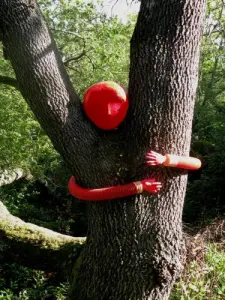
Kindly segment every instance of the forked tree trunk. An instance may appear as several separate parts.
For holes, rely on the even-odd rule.
[[[105,186],[110,184],[128,182],[152,176],[163,183],[162,191],[156,196],[145,194],[130,198],[89,204],[89,228],[86,247],[83,252],[81,263],[75,265],[71,282],[70,299],[83,300],[147,300],[168,299],[172,285],[182,269],[182,257],[184,253],[181,219],[187,179],[186,172],[163,168],[147,168],[144,159],[146,152],[151,149],[164,153],[189,154],[192,121],[197,80],[200,42],[203,22],[205,0],[142,0],[138,21],[131,42],[131,61],[129,90],[130,110],[124,127],[112,134],[103,134],[92,126],[83,114],[79,100],[72,87],[54,43],[49,34],[45,24],[33,0],[6,0],[0,2],[0,32],[7,55],[11,62],[16,74],[18,87],[44,129],[73,172],[79,183],[85,186]],[[118,143],[114,142],[117,136]]]

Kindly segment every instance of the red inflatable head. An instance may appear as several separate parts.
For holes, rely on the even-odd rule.
[[[128,106],[128,101],[127,96],[124,90],[121,86],[116,83],[112,81],[104,81],[93,85],[85,92],[84,97],[84,110],[87,115],[96,126],[102,129],[106,130],[110,130],[116,128],[125,118],[127,112]]]

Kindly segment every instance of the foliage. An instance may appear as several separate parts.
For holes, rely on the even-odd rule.
[[[60,1],[59,3],[51,5],[45,1],[41,1],[41,6],[45,14],[58,46],[63,58],[65,64],[76,89],[81,96],[88,86],[99,81],[106,80],[113,80],[123,85],[127,86],[129,63],[129,42],[134,26],[135,17],[131,17],[125,25],[115,17],[110,18],[96,8],[92,1],[69,1]]]
[[[225,252],[217,250],[214,245],[209,245],[208,250],[205,261],[201,264],[194,261],[189,266],[181,280],[177,282],[170,297],[170,300],[189,300],[193,299],[200,300],[206,299],[221,300],[225,298]]]
[[[34,174],[40,174],[42,169],[54,167],[54,165],[58,159],[58,156],[52,147],[48,139],[39,125],[34,119],[32,114],[24,101],[14,89],[9,87],[1,86],[0,93],[1,100],[0,105],[0,118],[1,122],[0,133],[0,149],[1,153],[0,164],[0,170],[17,168],[19,167],[25,170],[28,170]]]
[[[4,272],[3,276],[0,281],[0,299],[5,300],[32,300],[43,299],[62,300],[66,299],[67,292],[68,288],[68,282],[60,282],[60,278],[61,277],[57,278],[56,274],[39,271],[32,270],[15,264],[4,264]]]
[[[51,192],[48,187],[44,183],[39,181],[29,182],[29,183],[25,180],[20,180],[11,185],[2,187],[0,191],[0,198],[7,207],[10,212],[11,213],[26,222],[33,223],[40,226],[54,230],[61,233],[76,236],[86,236],[87,224],[85,210],[85,204],[71,197],[67,192],[66,185],[63,187],[57,187]]]
[[[193,222],[197,221],[206,222],[210,218],[214,218],[219,214],[224,214],[225,210],[224,194],[225,166],[225,151],[224,147],[225,143],[225,86],[224,82],[225,66],[225,60],[224,45],[225,41],[224,30],[225,24],[224,3],[218,0],[216,1],[208,1],[206,24],[202,44],[202,48],[199,83],[192,138],[192,154],[201,158],[203,163],[203,168],[199,171],[195,173],[190,173],[188,189],[184,214],[184,220],[187,222]]]

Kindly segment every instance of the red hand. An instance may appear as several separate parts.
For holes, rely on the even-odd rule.
[[[161,182],[154,181],[156,180],[154,179],[145,179],[141,181],[143,185],[143,190],[150,193],[156,193],[160,190],[162,186]]]

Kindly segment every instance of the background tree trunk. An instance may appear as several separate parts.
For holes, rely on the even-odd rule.
[[[10,60],[15,71],[18,87],[44,129],[73,172],[81,185],[95,187],[127,182],[152,176],[163,182],[163,189],[156,197],[145,194],[130,198],[89,204],[89,230],[81,264],[74,267],[71,285],[70,298],[80,300],[124,300],[167,299],[173,283],[181,271],[183,249],[181,219],[187,177],[185,172],[161,168],[146,168],[144,158],[146,153],[150,148],[163,153],[167,152],[186,155],[189,151],[194,103],[196,89],[200,42],[204,12],[205,0],[157,0],[143,0],[131,44],[131,61],[129,91],[130,108],[126,124],[114,133],[103,133],[95,128],[84,116],[79,99],[74,91],[53,41],[34,1],[25,0],[0,1],[0,31],[7,56]]]

